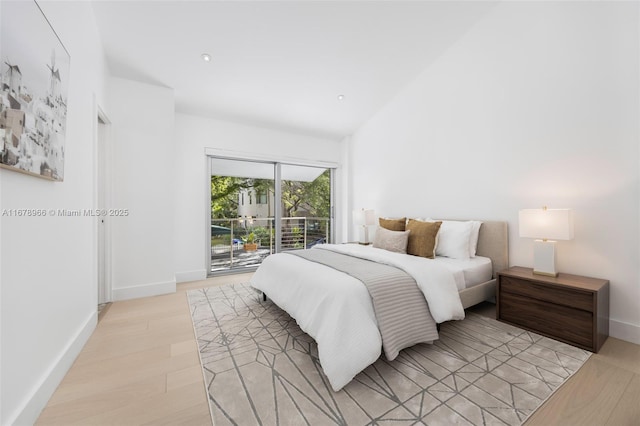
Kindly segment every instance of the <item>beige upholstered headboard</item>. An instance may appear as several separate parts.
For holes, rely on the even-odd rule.
[[[508,233],[507,222],[499,221],[483,221],[479,233],[477,255],[487,257],[492,260],[493,270],[493,277],[496,278],[498,272],[509,267],[508,240]]]
[[[498,272],[509,267],[508,248],[508,233],[507,222],[503,221],[483,221],[479,233],[477,251],[477,255],[490,258],[492,260],[493,272],[493,278],[496,278]]]

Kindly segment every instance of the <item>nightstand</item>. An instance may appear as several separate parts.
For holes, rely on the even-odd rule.
[[[496,305],[497,319],[502,321],[534,332],[596,353],[608,337],[609,329],[609,281],[605,280],[561,273],[557,278],[533,274],[532,268],[512,267],[498,273],[496,293]]]

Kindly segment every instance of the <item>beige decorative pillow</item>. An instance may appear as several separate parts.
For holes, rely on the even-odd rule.
[[[407,247],[410,231],[393,231],[380,227],[377,230],[373,243],[373,247],[379,248],[398,253],[407,253]]]
[[[438,232],[442,223],[441,221],[431,222],[424,222],[412,219],[409,219],[406,229],[410,231],[407,248],[407,254],[419,256],[432,259],[435,258],[435,249]]]
[[[406,223],[406,217],[402,217],[404,218],[393,219],[379,218],[379,225],[383,228],[393,231],[405,231]]]

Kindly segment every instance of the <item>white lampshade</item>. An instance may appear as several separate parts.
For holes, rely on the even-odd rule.
[[[363,240],[360,241],[361,244],[369,244],[369,236],[368,227],[371,226],[376,225],[376,218],[375,211],[371,209],[362,209],[358,210],[353,210],[353,220],[356,225],[362,227],[363,233]]]
[[[520,210],[519,215],[519,233],[520,237],[548,240],[570,240],[574,237],[573,214],[573,210],[569,209],[542,209],[528,209]]]
[[[376,225],[376,217],[374,209],[361,209],[359,210],[353,210],[353,220],[355,224],[362,226],[371,226]]]
[[[376,225],[376,218],[375,211],[371,209],[367,210],[364,210],[364,224],[367,226],[372,226]]]
[[[539,209],[528,209],[520,210],[519,215],[519,236],[525,238],[533,238],[537,240],[534,243],[534,263],[533,272],[537,274],[553,276],[557,276],[555,247],[557,243],[553,240],[572,240],[574,235],[573,212],[571,209],[552,209],[543,208]]]

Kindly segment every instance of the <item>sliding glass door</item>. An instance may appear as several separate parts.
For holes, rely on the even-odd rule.
[[[266,256],[279,251],[311,248],[315,244],[331,242],[333,238],[332,213],[332,191],[333,169],[299,165],[209,157],[211,215],[210,273],[237,272],[256,268]]]
[[[331,169],[285,164],[281,164],[281,195],[282,207],[281,222],[282,234],[280,242],[281,250],[291,250],[309,248],[314,245],[329,242],[331,238]]]

